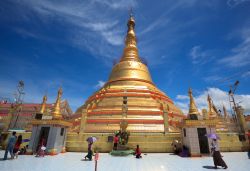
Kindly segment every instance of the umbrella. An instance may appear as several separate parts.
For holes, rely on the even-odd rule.
[[[213,133],[208,134],[206,135],[207,137],[212,139],[216,139],[220,140],[220,138],[217,134]]]
[[[88,141],[90,143],[92,143],[98,140],[97,139],[96,137],[91,137],[93,136],[89,137],[85,140]]]
[[[29,142],[31,140],[29,139],[23,139],[22,142]]]

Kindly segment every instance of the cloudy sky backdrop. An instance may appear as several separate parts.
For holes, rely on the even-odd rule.
[[[219,109],[224,104],[229,110],[228,93],[229,88],[237,80],[241,81],[236,91],[236,101],[246,109],[246,113],[250,115],[250,12],[250,0],[211,0],[207,1],[193,0],[167,0],[155,1],[147,0],[143,1],[129,0],[77,0],[73,1],[59,0],[5,0],[0,2],[0,98],[8,98],[13,101],[13,94],[19,80],[23,80],[25,84],[25,102],[41,103],[43,94],[48,94],[48,102],[55,102],[58,87],[62,86],[64,91],[63,98],[68,100],[73,110],[83,104],[86,99],[106,82],[111,71],[113,62],[121,57],[126,29],[129,8],[133,8],[136,21],[136,31],[140,56],[147,60],[154,83],[170,97],[186,113],[189,100],[187,96],[188,87],[192,87],[197,104],[200,109],[207,108],[206,95],[210,94],[215,104]]]

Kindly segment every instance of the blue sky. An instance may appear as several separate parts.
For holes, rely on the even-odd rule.
[[[192,86],[194,96],[200,109],[207,107],[206,98],[208,92],[212,97],[215,104],[219,109],[223,104],[229,108],[227,93],[230,87],[236,80],[240,81],[236,94],[236,100],[246,109],[246,113],[250,113],[250,12],[250,0],[211,0],[207,1],[191,0],[164,0],[155,2],[149,1],[123,0],[119,1],[111,0],[77,0],[73,1],[37,0],[6,0],[0,2],[0,98],[8,98],[13,99],[13,94],[19,80],[23,80],[25,84],[25,102],[32,102],[41,103],[43,94],[48,94],[48,102],[54,102],[59,86],[62,86],[64,92],[63,98],[68,100],[73,111],[79,106],[108,79],[114,60],[118,60],[122,54],[124,39],[127,29],[126,25],[129,8],[133,8],[136,24],[136,31],[140,56],[147,60],[153,81],[164,92],[179,106],[186,112],[188,107],[187,90]]]

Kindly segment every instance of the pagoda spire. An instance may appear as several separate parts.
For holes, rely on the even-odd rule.
[[[189,115],[194,115],[192,114],[198,115],[199,113],[194,100],[192,93],[192,89],[190,87],[188,92],[190,99],[189,111]]]
[[[134,28],[135,28],[135,21],[131,10],[129,19],[127,23],[128,28],[127,33],[125,40],[125,46],[124,50],[123,55],[120,61],[137,61],[141,62],[141,61],[138,54],[137,41]]]
[[[208,103],[208,114],[209,118],[212,118],[217,117],[218,113],[218,112],[212,101],[212,100],[209,94],[208,95],[207,99]]]
[[[61,98],[63,91],[62,93],[62,88],[60,87],[58,91],[57,99],[55,105],[54,111],[52,113],[53,119],[61,119],[62,117],[62,115],[60,111]]]
[[[43,98],[43,103],[42,101],[41,107],[39,113],[44,114],[46,107],[47,96],[45,95]]]

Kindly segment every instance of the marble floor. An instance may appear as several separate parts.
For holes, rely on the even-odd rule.
[[[183,158],[167,153],[155,153],[143,154],[143,159],[135,159],[134,156],[120,157],[115,157],[110,155],[106,153],[101,153],[98,162],[98,171],[190,171],[215,170],[212,168],[213,164],[212,157],[190,158]],[[69,152],[64,154],[60,154],[56,156],[46,156],[43,158],[39,158],[29,155],[20,155],[17,159],[4,161],[1,158],[0,162],[0,171],[68,171],[94,171],[95,161],[82,161],[84,153],[77,153]],[[231,152],[229,153],[222,153],[224,159],[228,166],[227,170],[234,171],[249,171],[250,167],[250,159],[248,159],[246,152]],[[0,151],[0,158],[4,156],[4,151]]]

